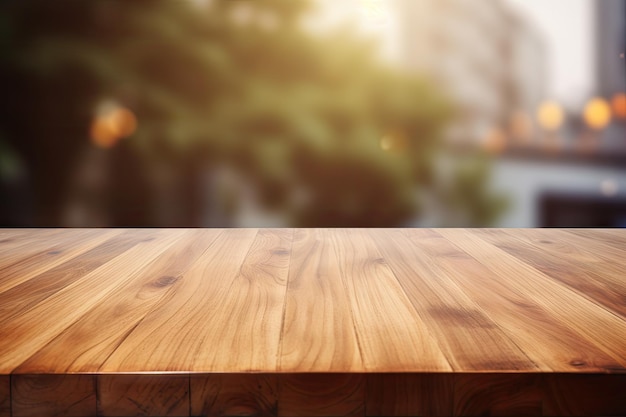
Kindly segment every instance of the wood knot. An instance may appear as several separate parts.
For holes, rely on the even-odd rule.
[[[153,287],[160,288],[168,286],[174,284],[178,279],[178,277],[170,276],[162,276],[153,282],[152,285]]]
[[[570,363],[571,365],[577,367],[584,366],[587,364],[583,361],[581,360],[572,360]]]
[[[59,250],[52,250],[54,251],[50,251],[46,254],[51,255],[56,255],[61,253],[61,251]]]

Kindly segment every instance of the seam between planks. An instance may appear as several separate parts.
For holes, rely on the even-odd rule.
[[[442,355],[446,360],[447,364],[452,371],[452,372],[456,372],[448,356],[445,351],[441,347],[438,338],[431,333],[430,326],[426,322],[423,317],[416,308],[411,299],[406,292],[406,290],[400,279],[398,278],[394,269],[388,264],[391,272],[394,278],[399,285],[403,295],[407,300],[411,308],[416,315],[425,325],[426,331],[430,338],[438,348]]]
[[[471,229],[465,229],[470,233],[477,238],[496,249],[506,253],[533,270],[537,274],[547,277],[550,281],[568,291],[573,293],[587,301],[595,305],[601,309],[614,316],[621,321],[626,321],[624,317],[607,306],[592,298],[585,293],[574,287],[554,277],[550,274],[542,271],[530,264],[525,260],[487,240],[471,232]],[[510,234],[506,234],[519,242],[532,246],[538,250],[543,250],[531,242],[526,242],[517,236]],[[478,259],[472,256],[475,259],[488,269],[491,270],[488,266],[484,264]],[[594,254],[594,253],[586,251],[586,253]],[[447,241],[451,241],[443,236]],[[576,248],[580,248],[579,246],[575,246]],[[459,250],[463,250],[460,246]],[[609,262],[606,258],[605,262]]]
[[[160,302],[175,288],[172,285],[167,291],[162,294],[161,298],[157,301],[153,305],[139,321],[128,331],[126,333],[120,342],[116,346],[107,356],[102,362],[98,368],[97,372],[100,372],[103,366],[107,363],[110,358],[117,350],[147,317],[160,307]],[[223,233],[223,231],[220,231],[209,244],[195,260],[191,264],[187,265],[184,273],[186,273],[191,267],[194,264],[201,258],[205,255],[205,254],[213,245]]]
[[[432,334],[429,326],[422,315],[420,315],[418,310],[413,303],[400,279],[398,277],[392,263],[388,262],[388,261],[381,250],[377,241],[372,238],[370,234],[367,234],[368,239],[372,242],[373,246],[384,261],[387,267],[391,273],[394,279],[399,285],[402,293],[410,308],[416,315],[424,325],[426,332],[431,340],[445,359],[449,369],[453,372],[455,371],[450,359],[442,348],[437,337]],[[387,235],[388,230],[382,229]]]
[[[359,351],[359,355],[363,368],[365,368],[365,359],[358,329],[356,324],[354,311],[353,309],[352,302],[348,302],[348,306],[350,313],[350,317],[355,336],[357,346]],[[342,267],[340,260],[341,259],[337,250],[337,245],[333,243],[331,238],[331,242],[327,242],[332,245],[334,253],[336,258],[339,263],[339,267],[341,275],[340,277],[345,294],[349,296],[350,292],[348,287],[346,281],[343,276],[345,274],[341,273]],[[365,388],[367,390],[367,382]],[[328,230],[332,232],[332,229]],[[347,299],[350,301],[350,298]]]
[[[497,321],[478,303],[468,294],[450,277],[450,273],[444,268],[437,267],[438,271],[447,277],[448,284],[461,294],[468,300],[469,300],[473,307],[477,309],[495,325],[499,329],[501,333],[512,345],[516,347],[523,356],[534,366],[535,370],[531,372],[542,372],[541,368],[527,353],[527,352],[512,339],[509,331],[499,325]],[[419,247],[415,241],[408,236],[408,240],[415,248],[419,249]],[[472,256],[461,248],[458,249],[469,256]],[[435,230],[434,231],[437,235],[444,239],[446,238],[441,235]],[[530,371],[527,370],[517,371],[519,372],[526,373]],[[400,280],[396,276],[396,279]]]
[[[282,352],[283,348],[284,326],[286,314],[287,298],[288,293],[291,280],[290,279],[291,263],[293,255],[293,247],[297,228],[292,228],[291,231],[289,258],[287,268],[287,277],[285,285],[285,290],[283,296],[283,300],[281,317],[280,330],[277,353],[276,354],[276,368],[279,372],[282,368]]]
[[[506,249],[504,249],[484,239],[479,236],[475,235],[482,240],[498,249],[503,251],[514,257],[539,273],[546,276],[553,282],[581,296],[588,301],[594,304],[623,321],[626,320],[624,316],[610,308],[581,290],[568,284],[546,272],[539,270],[532,265],[526,262],[524,259],[520,258]],[[525,241],[521,238],[512,234],[507,234],[507,235],[523,244],[527,244],[538,250],[543,250],[541,248],[530,241]],[[586,253],[594,255],[594,252],[585,251]],[[577,245],[575,247],[584,251],[584,249]],[[602,257],[606,262],[610,262],[607,258]]]
[[[602,343],[597,344],[594,338],[579,330],[568,323],[550,309],[543,306],[543,303],[536,301],[534,297],[521,293],[515,288],[507,287],[512,291],[523,297],[530,299],[548,313],[553,320],[557,321],[572,332],[596,347],[621,364],[626,366],[626,360],[613,352],[613,349],[607,347]],[[568,287],[555,281],[555,280],[518,258],[501,249],[487,241],[472,233],[470,229],[461,229],[482,242],[485,246],[489,247],[493,250],[502,252],[513,258],[517,261],[521,263],[527,268],[531,269],[536,274],[548,278],[549,282],[552,282],[559,287],[566,293],[571,293],[576,297],[597,307],[603,311],[620,320],[625,321],[620,317],[616,316],[612,313],[609,313],[604,307],[598,307],[596,303],[592,303]],[[500,275],[489,264],[467,252],[456,242],[444,235],[441,235],[460,250],[465,252],[493,274],[496,276]]]

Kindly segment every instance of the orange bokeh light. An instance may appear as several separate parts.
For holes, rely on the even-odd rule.
[[[483,143],[484,148],[490,153],[495,154],[500,154],[506,149],[507,145],[507,138],[505,134],[501,129],[497,128],[493,128],[486,136]]]
[[[112,112],[111,117],[113,125],[117,133],[121,138],[125,138],[131,135],[135,132],[137,125],[137,121],[135,116],[130,110],[123,108],[117,108]]]
[[[394,130],[387,133],[380,141],[380,147],[385,151],[391,151],[400,152],[405,151],[409,144],[409,140],[406,134],[401,130]]]
[[[611,122],[611,108],[608,102],[601,98],[594,98],[588,102],[584,110],[584,119],[588,126],[594,129],[598,129],[599,130],[604,128]]]
[[[522,111],[517,111],[511,115],[510,122],[510,129],[512,137],[516,139],[519,143],[525,143],[529,142],[533,135],[533,123],[531,117],[526,113]]]
[[[103,148],[110,148],[116,144],[120,139],[125,138],[133,134],[137,127],[137,121],[133,112],[128,109],[120,107],[116,107],[98,115],[94,119],[91,126],[90,134],[92,142],[97,146]]]
[[[614,116],[620,119],[626,119],[626,93],[617,93],[613,98],[611,103]]]
[[[546,130],[551,131],[555,131],[559,129],[562,125],[564,121],[564,112],[559,104],[553,101],[548,101],[543,103],[542,103],[538,110],[537,114],[537,118],[541,126]]]

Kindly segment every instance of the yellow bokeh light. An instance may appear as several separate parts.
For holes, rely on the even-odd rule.
[[[90,134],[93,145],[103,148],[110,148],[116,144],[120,139],[127,137],[133,134],[137,127],[137,121],[133,112],[128,109],[120,107],[114,107],[96,116],[91,125]]]
[[[626,119],[626,93],[618,93],[613,97],[612,102],[612,110],[615,117],[621,119]]]
[[[588,126],[594,129],[598,129],[599,130],[604,128],[611,122],[611,108],[609,104],[606,100],[599,98],[594,98],[588,102],[584,110],[584,119]]]
[[[542,128],[549,131],[555,131],[559,129],[562,125],[564,120],[564,112],[560,105],[553,101],[546,101],[540,105],[537,113],[537,117],[538,121]]]
[[[409,142],[407,135],[401,130],[396,130],[388,133],[380,139],[380,146],[382,150],[387,151],[391,151],[400,152],[406,150],[408,146]]]

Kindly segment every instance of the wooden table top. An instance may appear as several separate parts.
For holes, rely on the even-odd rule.
[[[618,230],[420,229],[0,229],[0,374],[176,372],[532,372],[626,373],[626,232]]]

